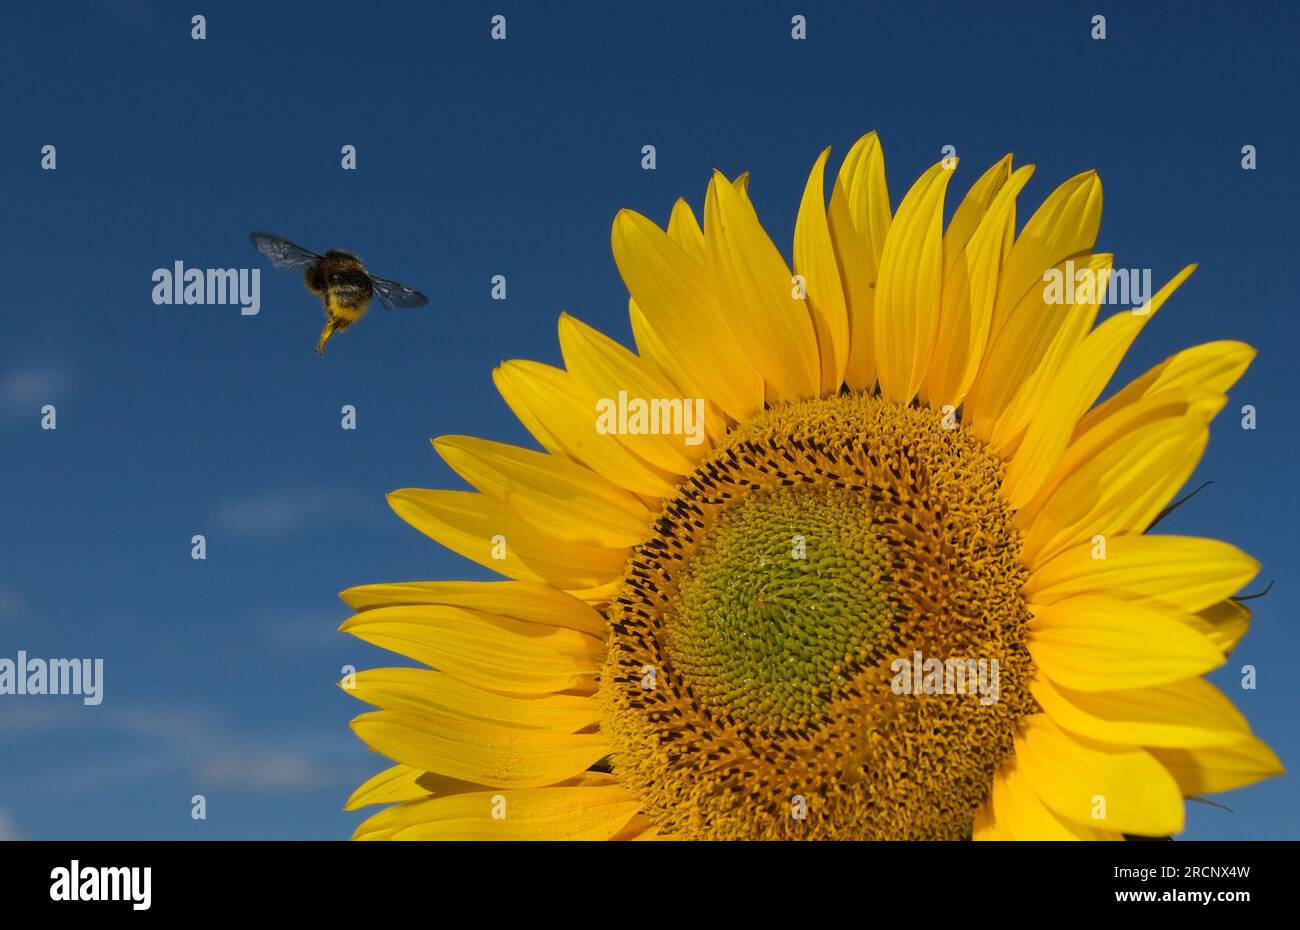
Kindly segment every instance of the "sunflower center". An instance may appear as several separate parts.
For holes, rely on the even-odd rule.
[[[616,774],[665,832],[697,837],[753,838],[772,837],[950,838],[967,836],[999,762],[1010,753],[1018,720],[1033,712],[1018,537],[999,492],[1003,463],[961,426],[948,430],[936,413],[857,394],[772,409],[732,433],[666,503],[652,538],[637,549],[608,612],[611,633],[600,688]]]
[[[825,486],[759,490],[726,509],[701,537],[699,547],[681,575],[677,606],[663,617],[666,652],[689,682],[703,709],[714,715],[729,715],[753,729],[769,731],[806,722],[831,705],[847,682],[845,667],[869,656],[892,622],[892,607],[887,598],[888,547],[872,529],[870,515],[859,494],[844,488]]]

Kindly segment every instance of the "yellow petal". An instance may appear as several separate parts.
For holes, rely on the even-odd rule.
[[[435,448],[447,464],[473,486],[539,528],[561,539],[615,548],[638,545],[648,537],[652,515],[636,497],[567,458],[467,436],[443,436],[434,441]]]
[[[600,434],[596,428],[598,411],[585,392],[577,388],[570,373],[540,363],[523,360],[513,360],[500,365],[493,374],[498,390],[519,419],[548,451],[561,453],[587,466],[617,486],[648,496],[661,498],[672,494],[673,487],[666,475],[629,450],[613,435]]]
[[[706,261],[706,248],[703,231],[688,203],[680,197],[674,204],[667,228],[668,237],[676,242],[704,268]]]
[[[634,300],[629,299],[629,316],[635,343],[641,356],[659,368],[684,395],[706,397],[705,427],[710,440],[716,443],[725,435],[728,425],[727,419],[719,406],[710,399],[706,382],[685,367],[681,358],[673,353],[658,335]]]
[[[619,577],[631,551],[625,548],[612,548],[568,541],[559,546],[556,537],[524,521],[499,503],[480,493],[421,489],[401,489],[388,495],[389,504],[401,518],[445,547],[500,574],[519,580],[546,582],[565,589],[580,589],[595,586]]]
[[[543,787],[581,773],[609,752],[608,742],[601,734],[569,735],[543,730],[458,726],[454,719],[432,720],[401,710],[382,710],[361,715],[352,721],[353,732],[373,750],[403,763],[478,784],[522,788]],[[468,796],[459,794],[438,800],[447,801]]]
[[[573,733],[598,723],[601,708],[592,696],[577,694],[551,694],[522,697],[476,687],[439,671],[414,668],[382,668],[365,670],[344,680],[344,690],[359,700],[383,709],[404,709],[431,719],[453,717],[465,720],[478,720],[490,725],[554,730],[561,733]]]
[[[1280,759],[1264,742],[1252,736],[1237,742],[1222,746],[1187,749],[1153,749],[1152,753],[1169,771],[1185,794],[1196,796],[1235,789],[1284,773],[1285,769]]]
[[[470,581],[441,581],[437,582],[406,582],[357,586],[341,592],[340,597],[356,611],[389,606],[440,605],[468,608],[541,624],[577,630],[603,641],[607,632],[603,616],[580,600],[549,585],[523,581],[474,582]]]
[[[388,804],[481,789],[481,786],[448,778],[406,765],[397,764],[377,774],[356,789],[345,804],[344,810],[353,810],[377,804]]]
[[[1179,419],[1160,421],[1133,431],[1101,450],[1058,483],[1025,531],[1022,558],[1032,571],[1066,547],[1098,536],[1110,537],[1144,531],[1194,471],[1209,437],[1204,422],[1191,416]]]
[[[1086,414],[1077,426],[1076,435],[1081,435],[1098,426],[1108,418],[1143,399],[1173,390],[1187,390],[1214,395],[1226,393],[1236,382],[1254,359],[1256,351],[1245,343],[1224,340],[1202,344],[1178,352],[1152,368]]]
[[[615,784],[596,786],[554,787],[484,791],[404,804],[381,812],[359,826],[354,839],[494,841],[498,840],[568,840],[591,841],[611,839],[625,829],[640,807],[634,796]]]
[[[1091,308],[1057,301],[1045,290],[1033,288],[1007,310],[996,328],[992,327],[979,370],[966,397],[963,420],[980,440],[992,445],[997,432],[997,451],[1006,458],[1006,448],[1015,449],[1010,440],[1019,436],[1007,436],[1010,416],[1023,427],[1025,396],[1030,379],[1040,380],[1058,367],[1071,339],[1076,343],[1085,334],[1092,321],[1084,316]],[[1092,266],[1098,263],[1108,264],[1112,256],[1083,255],[1079,260]],[[1064,276],[1069,268],[1063,263],[1050,271]],[[1016,400],[1018,409],[1007,413]],[[1054,344],[1059,348],[1049,355]]]
[[[994,424],[1041,360],[1049,345],[1070,314],[1067,308],[1050,300],[1045,274],[1051,268],[1063,274],[1068,270],[1067,261],[1085,261],[1096,237],[1101,211],[1101,187],[1094,171],[1074,177],[1057,189],[1032,216],[1008,254],[999,279],[988,345],[981,367],[966,401],[964,418],[979,439],[990,441]]]
[[[1018,508],[1027,503],[1049,478],[1063,456],[1078,421],[1097,398],[1110,380],[1138,333],[1171,294],[1196,268],[1189,264],[1138,311],[1123,312],[1111,317],[1089,335],[1071,352],[1041,391],[1031,383],[1030,389],[1042,399],[1030,406],[1027,416],[1030,420],[1024,439],[1011,461],[1002,487],[1011,507]]]
[[[943,250],[944,254],[943,275],[945,279],[955,271],[970,240],[992,206],[998,193],[1011,177],[1012,156],[1008,154],[988,169],[972,186],[955,211],[943,236]]]
[[[672,413],[663,420],[656,418],[644,426],[655,431],[647,434],[617,434],[617,440],[638,456],[667,473],[678,476],[688,475],[709,450],[703,419],[707,409],[703,398],[683,397],[665,375],[610,338],[565,313],[559,320],[559,338],[566,367],[573,376],[575,389],[594,410],[601,403],[617,405],[621,395],[645,405],[650,409],[671,409]]]
[[[821,390],[824,395],[835,392],[843,382],[849,355],[849,325],[848,310],[827,216],[824,189],[825,164],[830,152],[828,147],[820,155],[809,176],[796,223],[793,249],[795,271],[805,279],[808,302],[813,315],[819,349],[822,379]]]
[[[1083,271],[1096,285],[1090,289],[1092,299],[1077,294],[1075,301],[1038,307],[1038,312],[1023,315],[1012,320],[1003,328],[1001,348],[1011,350],[1015,372],[1007,371],[1007,383],[999,393],[1006,400],[988,431],[990,443],[1003,458],[1010,459],[1026,429],[1035,419],[1054,416],[1057,409],[1069,409],[1082,391],[1061,370],[1073,365],[1075,379],[1088,377],[1097,366],[1094,360],[1106,350],[1112,350],[1125,334],[1131,339],[1135,330],[1124,329],[1123,333],[1110,333],[1116,322],[1110,319],[1097,331],[1092,331],[1100,306],[1100,297],[1111,272],[1113,255],[1093,254],[1082,261]],[[1070,388],[1058,397],[1058,381]],[[1029,299],[1039,299],[1032,290]],[[990,349],[990,359],[997,355]]]
[[[660,833],[658,828],[651,819],[638,813],[615,835],[610,838],[612,842],[639,841],[670,841],[683,838],[678,835],[672,835]]]
[[[588,604],[602,606],[606,604],[618,594],[623,582],[621,578],[587,589],[575,589],[568,592]]]
[[[1096,827],[1077,824],[1061,818],[1042,802],[1029,779],[1013,757],[995,774],[990,801],[998,823],[1009,839],[1023,841],[1117,840],[1123,838],[1121,834]]]
[[[795,296],[793,277],[783,258],[763,229],[753,208],[719,172],[715,172],[706,196],[704,228],[711,274],[734,337],[754,366],[785,401],[794,401],[819,396],[821,383],[820,362],[814,325],[804,301]]]
[[[1224,654],[1199,633],[1162,611],[1154,610],[1135,601],[1123,601],[1096,595],[1080,595],[1037,609],[1029,625],[1028,646],[1036,666],[1056,684],[1083,691],[1114,690],[1155,686],[1197,676],[1225,663]]]
[[[1113,537],[1106,542],[1103,558],[1093,558],[1101,550],[1090,542],[1068,548],[1034,572],[1024,587],[1025,596],[1035,604],[1046,605],[1077,594],[1096,593],[1127,599],[1161,602],[1191,614],[1208,607],[1236,593],[1258,573],[1259,563],[1234,546],[1218,540],[1177,536],[1130,535]]]
[[[974,819],[972,833],[972,839],[979,842],[994,841],[1007,841],[1011,839],[1009,835],[997,820],[992,809],[991,797],[977,812]]]
[[[538,694],[577,689],[590,694],[593,678],[603,662],[603,642],[581,633],[462,608],[428,605],[421,606],[377,608],[352,616],[339,629],[372,644],[409,657],[476,687],[522,694]]]
[[[1015,746],[1015,763],[1039,798],[1058,815],[1079,825],[1140,836],[1163,836],[1181,832],[1184,822],[1184,802],[1177,784],[1163,766],[1150,754],[1139,748],[1114,746],[1066,733],[1042,714],[1029,717]]]
[[[1074,177],[1059,186],[1030,218],[1013,246],[1002,270],[995,307],[993,327],[996,334],[1013,308],[1034,288],[1042,289],[1044,272],[1069,258],[1092,250],[1100,224],[1102,205],[1102,187],[1096,172],[1090,170]]]
[[[940,162],[923,174],[906,195],[888,231],[882,255],[877,298],[872,317],[874,351],[883,398],[898,403],[910,403],[923,382],[934,348],[940,311],[943,259],[942,237],[944,193],[954,171]]]
[[[1056,724],[1073,733],[1108,743],[1183,748],[1221,745],[1237,741],[1250,734],[1248,723],[1227,698],[1205,679],[1193,678],[1156,687],[1097,692],[1078,691],[1054,685],[1041,675],[1030,684],[1031,693],[1041,708]]]
[[[1018,170],[1003,183],[968,240],[958,251],[951,226],[944,239],[945,273],[942,291],[939,333],[924,390],[924,399],[935,409],[961,405],[979,371],[990,331],[994,301],[1001,264],[1010,248],[1014,234],[1016,197],[1032,175],[1034,167],[1026,166]],[[1000,167],[1000,162],[986,176]]]
[[[829,225],[844,288],[849,318],[850,348],[844,380],[855,391],[869,391],[875,386],[876,366],[871,322],[877,289],[881,256],[891,219],[891,209],[884,169],[884,160],[877,136],[872,132],[858,140],[850,150],[841,166],[830,200]]]
[[[745,420],[762,409],[764,392],[761,376],[737,345],[704,265],[645,217],[624,209],[616,216],[610,238],[616,265],[633,299],[667,352],[679,361],[679,371],[668,371],[681,388],[712,400],[724,413],[736,420]],[[680,380],[681,372],[689,373],[689,380]]]
[[[1250,610],[1238,602],[1230,600],[1225,600],[1183,618],[1184,622],[1205,636],[1226,655],[1231,653],[1248,630],[1251,617]]]
[[[1028,528],[1034,524],[1042,507],[1051,499],[1061,484],[1110,449],[1138,432],[1162,423],[1172,430],[1174,423],[1195,422],[1208,423],[1219,405],[1227,399],[1222,395],[1206,394],[1194,389],[1176,388],[1159,392],[1118,409],[1086,432],[1076,431],[1059,464],[1031,501],[1017,512],[1015,520],[1019,527]]]

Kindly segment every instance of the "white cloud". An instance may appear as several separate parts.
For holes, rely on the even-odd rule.
[[[274,647],[295,652],[327,650],[348,642],[348,638],[338,632],[338,628],[348,612],[341,604],[339,610],[331,614],[323,612],[315,613],[303,611],[263,617],[258,624],[262,636]]]
[[[214,518],[218,528],[233,535],[247,537],[265,537],[285,535],[318,523],[340,518],[363,519],[371,513],[365,501],[353,492],[328,490],[323,488],[307,488],[240,496],[223,501],[216,508]]]
[[[58,365],[48,365],[7,370],[0,377],[0,411],[10,416],[28,414],[38,417],[40,409],[44,404],[56,402],[67,394],[72,382],[71,374],[66,368]]]
[[[313,786],[321,782],[321,772],[305,754],[271,749],[258,749],[246,746],[236,750],[228,750],[213,754],[202,760],[195,772],[200,785],[220,789],[245,789],[263,792],[296,790]]]
[[[334,756],[341,745],[338,734],[272,734],[236,731],[210,709],[145,705],[103,706],[90,713],[78,705],[18,705],[0,719],[0,742],[61,730],[77,731],[90,728],[117,734],[112,758],[91,763],[80,759],[69,769],[47,772],[32,782],[44,794],[81,793],[87,785],[87,771],[94,773],[90,781],[101,790],[180,773],[193,781],[196,791],[222,789],[269,793],[296,790],[338,781]]]
[[[22,602],[17,592],[10,588],[0,586],[0,622],[11,619],[17,616],[22,606]]]
[[[13,841],[21,839],[21,835],[13,818],[5,809],[0,808],[0,841]]]

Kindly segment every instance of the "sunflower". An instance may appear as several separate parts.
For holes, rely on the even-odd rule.
[[[357,828],[357,838],[630,838],[1101,839],[1178,834],[1187,797],[1235,788],[1281,772],[1280,762],[1228,700],[1201,676],[1226,662],[1251,616],[1234,595],[1257,574],[1257,562],[1224,541],[1148,533],[1200,460],[1212,419],[1256,353],[1240,341],[1209,342],[1177,353],[1097,404],[1130,345],[1194,268],[1184,268],[1139,308],[1101,315],[1113,256],[1094,251],[1103,198],[1095,171],[1065,181],[1016,232],[1016,199],[1033,171],[1005,157],[977,179],[944,228],[944,200],[956,159],[933,165],[892,210],[878,138],[871,133],[851,147],[826,202],[824,151],[812,167],[794,228],[792,269],[758,221],[745,176],[712,175],[701,222],[679,199],[665,230],[630,210],[613,221],[612,253],[628,290],[636,353],[566,314],[558,322],[564,368],[511,360],[493,372],[497,389],[545,452],[459,435],[434,440],[437,452],[474,490],[396,490],[389,503],[413,527],[509,581],[380,583],[342,592],[355,613],[340,629],[425,665],[363,671],[343,687],[375,708],[352,721],[360,740],[397,763],[357,788],[347,808],[387,805]],[[1053,275],[1093,285],[1052,291]]]

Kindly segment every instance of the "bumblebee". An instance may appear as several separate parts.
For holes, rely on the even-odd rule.
[[[371,275],[356,255],[340,250],[331,250],[322,256],[275,236],[254,232],[250,237],[252,244],[278,270],[305,269],[304,277],[307,288],[321,298],[327,319],[316,348],[316,354],[323,357],[326,344],[333,335],[348,328],[366,313],[374,296],[388,309],[412,309],[427,305],[428,299],[418,291],[390,280]]]

